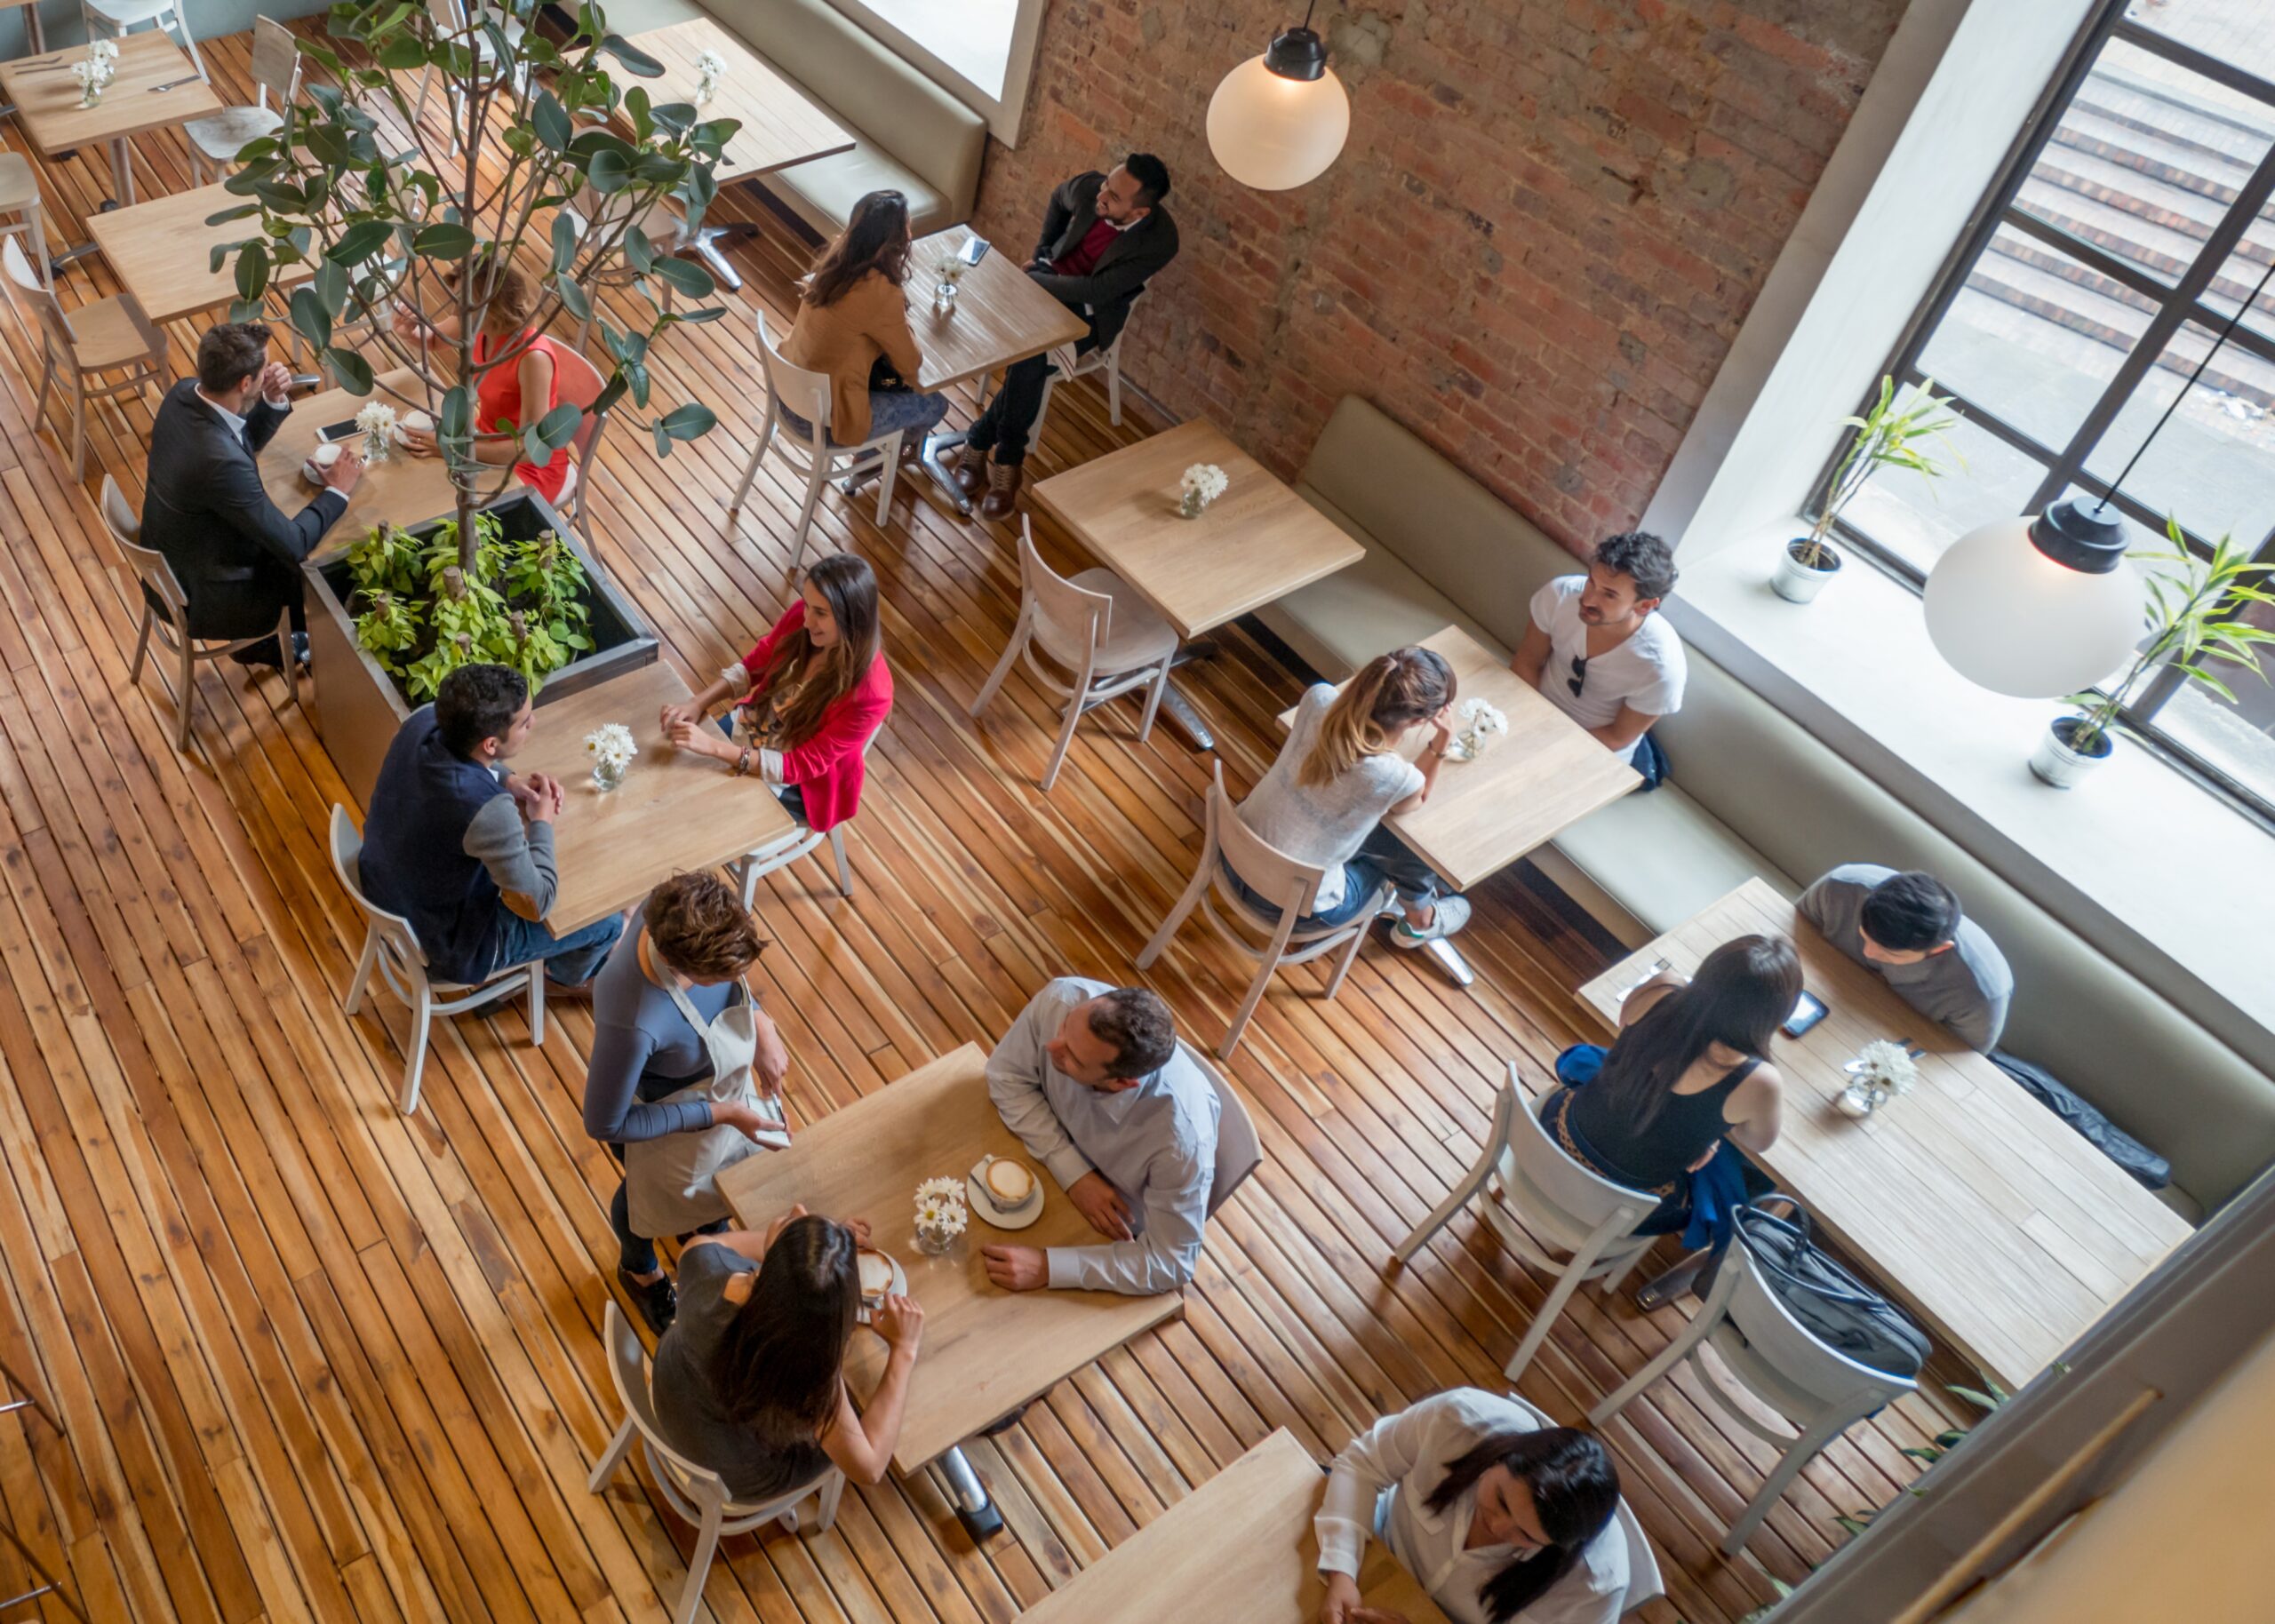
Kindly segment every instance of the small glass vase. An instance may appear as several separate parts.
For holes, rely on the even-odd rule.
[[[604,792],[611,792],[621,785],[628,771],[629,763],[596,762],[591,773],[592,781],[598,791]]]
[[[1874,1083],[1860,1079],[1848,1083],[1836,1100],[1836,1106],[1846,1115],[1861,1119],[1872,1114],[1890,1097],[1888,1089]]]
[[[388,460],[394,449],[394,430],[391,428],[384,432],[366,432],[363,436],[363,455],[366,465],[378,465]]]
[[[929,1255],[943,1255],[952,1249],[956,1237],[945,1229],[938,1226],[917,1224],[914,1230],[914,1244],[920,1252]]]
[[[945,313],[954,309],[958,298],[959,283],[955,280],[943,275],[936,283],[933,293],[934,311]]]
[[[1182,518],[1187,520],[1197,520],[1209,506],[1209,499],[1199,492],[1191,490],[1182,493],[1179,512]]]

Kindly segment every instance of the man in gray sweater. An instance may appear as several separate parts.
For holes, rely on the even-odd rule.
[[[506,763],[530,735],[533,712],[530,689],[518,673],[495,665],[463,666],[443,680],[435,703],[407,718],[390,746],[371,796],[359,880],[371,902],[408,919],[436,977],[475,984],[515,965],[543,959],[555,989],[581,988],[595,975],[623,927],[616,914],[565,936],[556,936],[542,923],[557,891],[553,824],[563,806],[563,786],[545,774],[513,774]]]
[[[1933,875],[1864,863],[1838,866],[1809,887],[1800,900],[1799,909],[1834,946],[1876,973],[1920,1014],[1949,1029],[1978,1052],[1990,1053],[2001,1035],[2015,983],[2008,962],[1987,934],[1962,915],[1957,895]]]

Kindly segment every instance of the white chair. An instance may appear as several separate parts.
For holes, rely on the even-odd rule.
[[[432,1018],[456,1015],[527,991],[531,1043],[541,1046],[544,1037],[544,965],[539,960],[507,967],[481,984],[467,984],[430,979],[425,955],[407,919],[377,907],[362,891],[360,879],[361,837],[345,808],[335,804],[331,810],[330,851],[336,877],[367,922],[367,936],[344,1003],[344,1013],[352,1017],[360,1007],[374,971],[412,1013],[399,1109],[404,1116],[416,1113]]]
[[[1590,1413],[1591,1421],[1600,1427],[1681,1360],[1689,1360],[1700,1388],[1737,1426],[1784,1451],[1776,1466],[1720,1544],[1725,1555],[1736,1556],[1804,1465],[1848,1427],[1917,1389],[1911,1379],[1872,1369],[1828,1346],[1794,1319],[1765,1282],[1742,1239],[1728,1248],[1702,1310],[1668,1347]],[[1799,1429],[1791,1437],[1761,1424],[1740,1396],[1731,1392],[1700,1355],[1709,1344],[1743,1389]]]
[[[183,0],[81,0],[81,11],[89,39],[96,37],[99,29],[116,37],[124,38],[133,27],[148,22],[176,36],[202,80],[209,77],[188,25]]]
[[[1123,324],[1110,345],[1079,354],[1073,344],[1062,346],[1050,353],[1051,370],[1046,376],[1043,394],[1030,434],[1029,444],[1039,444],[1056,387],[1063,381],[1104,373],[1112,426],[1119,426],[1122,421],[1120,354],[1138,304],[1144,296],[1143,290],[1131,299]],[[994,373],[982,375],[977,405],[984,410],[994,386]],[[1085,315],[1095,315],[1094,306],[1084,306]]]
[[[231,641],[196,639],[187,633],[188,609],[186,593],[164,554],[139,545],[139,520],[127,506],[114,477],[105,474],[100,506],[108,531],[137,577],[142,591],[143,609],[139,634],[130,668],[129,684],[136,683],[153,639],[176,657],[177,750],[188,751],[196,663],[212,661],[275,638],[281,651],[291,649],[291,612],[281,613],[275,630]],[[298,705],[296,663],[287,657],[282,665],[291,703]]]
[[[1259,1135],[1245,1106],[1219,1071],[1200,1052],[1180,1038],[1177,1047],[1209,1081],[1219,1103],[1220,1113],[1210,1190],[1205,1207],[1205,1216],[1212,1217],[1261,1164],[1263,1156]]]
[[[969,710],[975,718],[990,702],[1022,653],[1039,684],[1067,700],[1057,744],[1039,783],[1042,792],[1051,790],[1083,712],[1138,689],[1150,686],[1138,738],[1144,742],[1155,720],[1179,643],[1175,629],[1111,569],[1093,567],[1067,580],[1051,571],[1035,551],[1027,518],[1022,514],[1019,552],[1023,600],[1010,643]],[[1037,662],[1036,646],[1074,678],[1071,686]]]
[[[519,45],[525,30],[523,23],[505,12],[480,6],[470,18],[463,0],[427,0],[427,8],[437,33],[453,44],[473,50],[479,68],[494,68],[498,52],[485,24],[493,24],[502,32],[515,57],[514,71],[516,90],[526,92],[530,67],[519,55]],[[462,92],[454,82],[447,84],[451,106],[450,153],[454,155],[462,150],[467,108]],[[411,115],[414,123],[423,117],[435,70],[431,64],[421,69],[419,93]]]
[[[852,820],[848,817],[824,832],[800,826],[772,845],[749,854],[738,863],[727,865],[738,877],[744,907],[754,907],[758,880],[814,852],[826,841],[832,851],[840,894],[849,898],[853,893],[853,881],[844,840],[844,831]],[[861,745],[865,761],[876,736],[874,732]]]
[[[1629,1575],[1619,1610],[1622,1617],[1664,1594],[1664,1581],[1638,1517],[1623,1496],[1616,1501],[1615,1517],[1624,1544]],[[1544,1429],[1560,1425],[1551,1416],[1513,1390],[1505,1396],[1509,1403],[1524,1412],[1537,1428]]]
[[[832,402],[831,382],[826,375],[795,367],[780,355],[762,309],[753,312],[768,394],[767,413],[759,441],[728,508],[730,513],[738,513],[766,454],[772,448],[786,464],[806,477],[806,489],[794,534],[793,576],[801,566],[808,535],[824,484],[838,474],[851,477],[877,467],[881,475],[875,520],[881,527],[888,519],[905,433],[899,430],[850,447],[839,446],[828,437]],[[784,416],[786,410],[803,420],[808,429],[802,434]]]
[[[1344,925],[1297,932],[1297,919],[1311,912],[1325,870],[1291,858],[1254,834],[1241,820],[1224,787],[1222,760],[1215,762],[1206,808],[1203,844],[1194,875],[1136,962],[1142,970],[1155,961],[1196,905],[1222,937],[1259,966],[1238,1012],[1216,1051],[1218,1059],[1230,1060],[1273,975],[1280,966],[1305,963],[1340,947],[1345,950],[1326,990],[1329,1001],[1337,996],[1375,919],[1390,904],[1394,891],[1386,882]],[[1282,912],[1276,921],[1259,913],[1241,897],[1225,872],[1226,864],[1256,894],[1278,901]],[[1262,949],[1254,946],[1235,922],[1270,937]],[[1232,917],[1217,912],[1220,902]]]
[[[778,1520],[792,1534],[800,1532],[799,1509],[810,1497],[817,1501],[815,1532],[826,1532],[832,1526],[847,1480],[834,1466],[814,1481],[766,1502],[747,1505],[731,1501],[722,1477],[675,1452],[660,1437],[651,1397],[647,1360],[640,1339],[613,1299],[606,1303],[604,1334],[611,1373],[627,1415],[592,1473],[588,1485],[591,1493],[603,1493],[638,1437],[659,1491],[676,1513],[698,1529],[672,1624],[690,1624],[700,1603],[703,1586],[721,1538],[749,1532]]]
[[[1600,1278],[1606,1292],[1614,1290],[1657,1238],[1633,1231],[1659,1205],[1659,1197],[1617,1184],[1579,1164],[1563,1150],[1529,1108],[1515,1062],[1497,1100],[1493,1122],[1476,1163],[1438,1207],[1395,1248],[1394,1260],[1402,1266],[1468,1202],[1484,1193],[1478,1210],[1509,1250],[1529,1267],[1559,1278],[1505,1369],[1513,1383],[1521,1375],[1580,1284]],[[1541,1249],[1529,1230],[1570,1255],[1561,1262]],[[1497,1193],[1486,1190],[1496,1177],[1502,1187]]]
[[[281,107],[289,106],[297,95],[302,66],[292,30],[270,17],[254,19],[251,72],[257,88],[256,104],[226,108],[220,114],[188,123],[182,127],[189,143],[192,185],[203,184],[208,164],[218,173],[234,163],[239,151],[250,142],[275,133],[283,123]]]
[[[66,312],[46,281],[48,267],[32,269],[14,235],[0,235],[0,264],[20,302],[28,300],[37,313],[42,339],[42,371],[31,422],[36,431],[51,391],[70,403],[72,476],[75,482],[84,477],[86,402],[131,393],[140,394],[164,386],[169,343],[131,294],[122,293],[81,304]],[[112,372],[124,376],[104,381]]]

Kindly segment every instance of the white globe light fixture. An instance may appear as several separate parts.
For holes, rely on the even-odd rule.
[[[1309,11],[1305,24],[1276,35],[1265,52],[1238,66],[1219,83],[1208,108],[1206,128],[1212,155],[1233,179],[1257,190],[1278,191],[1304,185],[1329,168],[1343,147],[1349,128],[1349,97],[1329,67],[1326,43],[1308,27]]]
[[[2014,517],[1985,524],[1960,537],[1939,559],[1926,581],[1923,606],[1927,630],[1939,654],[1964,677],[1992,691],[2019,697],[2057,698],[2088,689],[2127,661],[2143,633],[2143,587],[2137,573],[2124,567],[2125,536],[2114,513],[2105,504],[2063,501],[2037,518]]]

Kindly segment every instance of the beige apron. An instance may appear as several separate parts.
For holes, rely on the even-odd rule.
[[[730,1208],[714,1187],[717,1172],[762,1149],[738,1127],[721,1123],[701,1130],[676,1133],[625,1146],[628,1217],[635,1234],[648,1238],[682,1235],[728,1215]],[[659,963],[665,989],[685,1020],[702,1038],[714,1066],[711,1077],[667,1096],[665,1103],[693,1101],[750,1104],[769,1117],[778,1114],[756,1092],[752,1067],[756,1047],[756,1007],[746,983],[740,983],[743,996],[706,1025],[685,996],[675,975]]]

